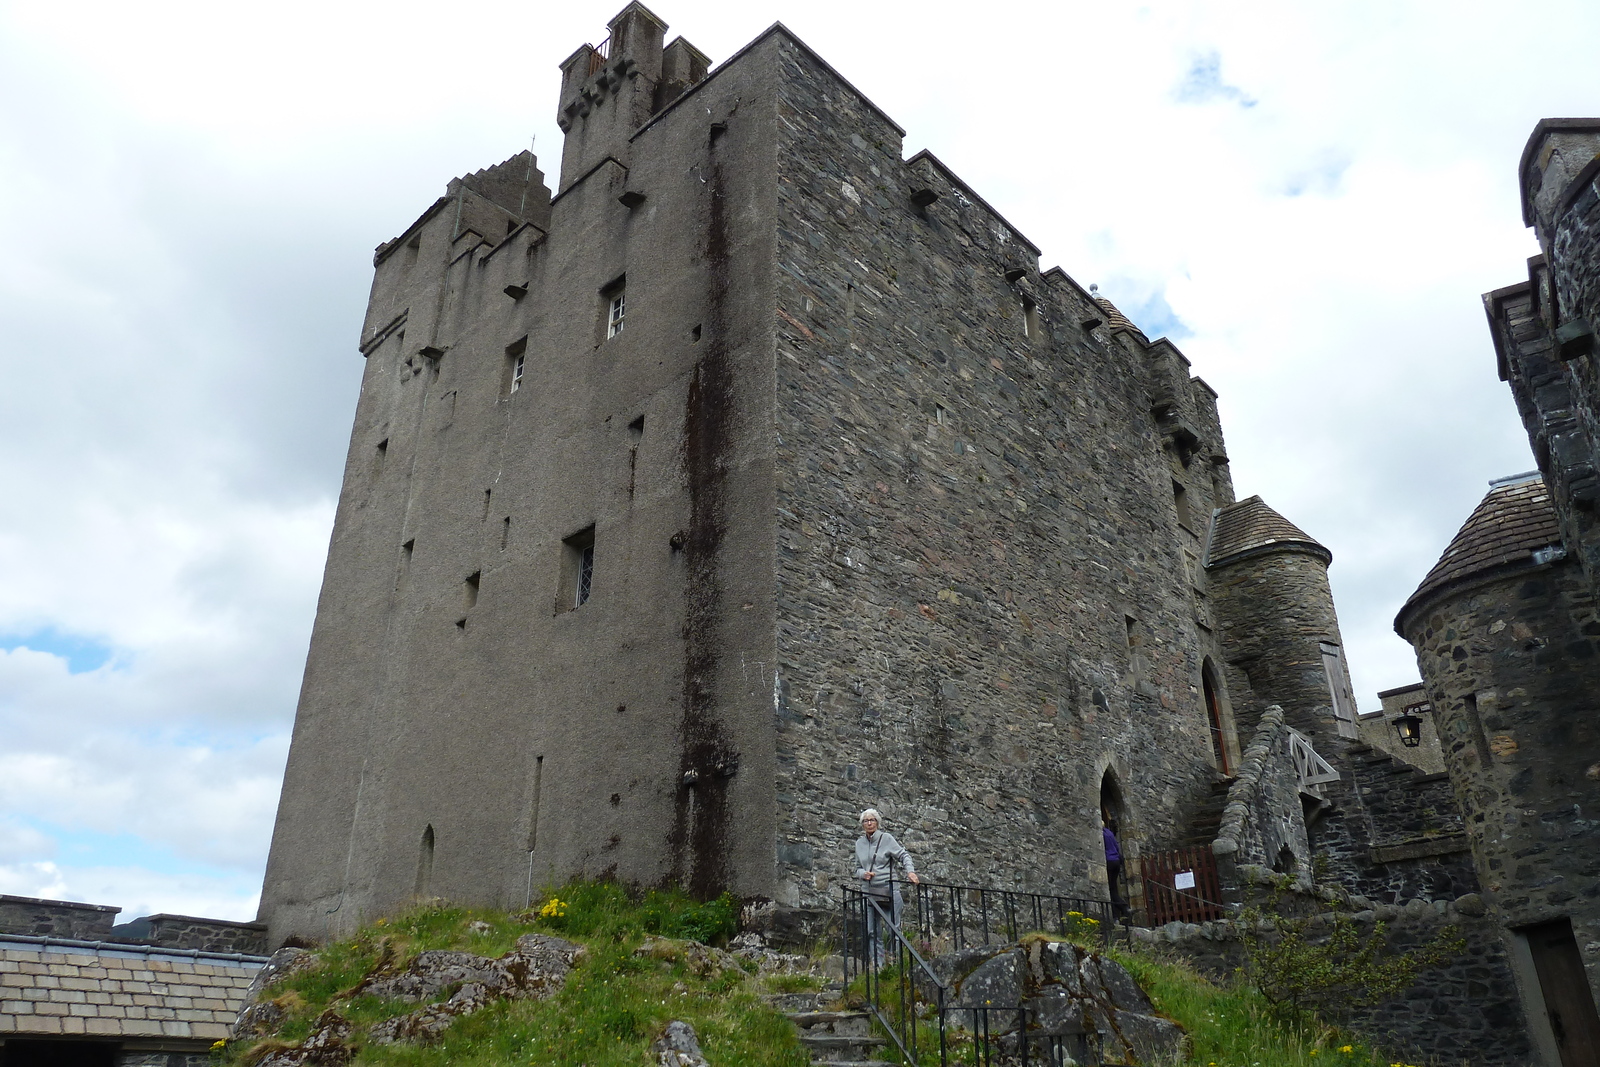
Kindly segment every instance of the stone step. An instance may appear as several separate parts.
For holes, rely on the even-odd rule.
[[[833,1064],[874,1058],[874,1052],[889,1045],[888,1039],[869,1035],[845,1036],[826,1034],[820,1035],[801,1032],[800,1037],[801,1043],[809,1053],[812,1062]]]
[[[834,986],[815,991],[763,995],[763,1000],[782,1013],[822,1011],[837,1003],[842,996],[842,987]]]
[[[871,1035],[871,1016],[865,1011],[812,1011],[787,1013],[788,1017],[805,1036],[867,1037]]]

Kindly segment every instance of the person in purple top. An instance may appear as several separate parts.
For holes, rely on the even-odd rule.
[[[1121,874],[1123,865],[1121,852],[1115,830],[1115,824],[1108,815],[1103,820],[1102,834],[1106,861],[1107,878],[1114,917],[1121,918],[1129,912],[1120,895]]]

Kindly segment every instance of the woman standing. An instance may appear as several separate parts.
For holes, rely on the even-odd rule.
[[[883,945],[890,932],[880,928],[879,910],[886,912],[894,928],[898,929],[904,903],[893,876],[894,867],[899,866],[911,884],[920,884],[910,856],[892,835],[881,828],[881,815],[876,809],[868,808],[860,814],[861,835],[855,845],[857,867],[856,876],[864,882],[868,901],[866,910],[867,940],[871,946],[874,965],[882,966],[884,957]]]

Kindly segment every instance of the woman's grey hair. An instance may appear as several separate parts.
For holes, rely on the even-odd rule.
[[[863,823],[869,818],[877,820],[881,826],[883,822],[881,815],[875,808],[869,808],[861,812],[858,821]]]

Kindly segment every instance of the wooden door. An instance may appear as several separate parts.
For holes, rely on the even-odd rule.
[[[1524,929],[1545,1003],[1549,1024],[1560,1053],[1562,1067],[1600,1067],[1600,1019],[1569,920],[1565,918]]]

